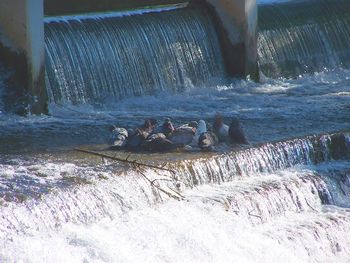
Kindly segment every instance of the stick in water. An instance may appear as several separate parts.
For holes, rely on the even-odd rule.
[[[80,152],[85,153],[92,155],[98,156],[104,158],[110,159],[112,160],[121,162],[133,165],[143,166],[156,169],[170,172],[174,174],[175,174],[175,171],[173,170],[158,166],[155,165],[142,163],[135,160],[131,161],[128,160],[128,158],[126,159],[119,158],[93,151],[91,151],[77,148],[73,150]]]

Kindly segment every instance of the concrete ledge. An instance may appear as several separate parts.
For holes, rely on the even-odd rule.
[[[113,11],[130,9],[139,8],[150,6],[162,5],[175,4],[181,3],[188,2],[187,0],[127,0],[65,0],[44,0],[44,14],[47,16],[53,16],[73,14],[81,13],[98,12]]]
[[[43,0],[0,0],[0,30],[2,37],[0,40],[2,48],[2,54],[6,54],[8,64],[13,63],[17,73],[19,73],[25,89],[30,97],[35,98],[31,101],[28,101],[32,113],[39,113],[46,112],[47,97],[44,82],[44,75],[45,71],[44,66],[45,53],[44,44]]]

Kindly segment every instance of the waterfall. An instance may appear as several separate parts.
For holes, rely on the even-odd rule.
[[[266,75],[272,77],[291,76],[339,67],[350,67],[350,15],[348,11],[350,10],[350,5],[349,1],[343,0],[319,0],[315,1],[294,1],[279,3],[265,4],[259,6],[259,28],[258,49],[260,70]]]
[[[149,95],[165,91],[174,93],[182,91],[192,86],[201,86],[217,78],[223,78],[225,74],[218,38],[210,17],[204,10],[186,8],[173,11],[153,12],[140,15],[122,16],[109,16],[78,18],[72,17],[47,19],[45,27],[46,59],[46,83],[50,101],[54,103],[68,103],[72,104],[95,103],[111,100],[112,101],[131,96]]]
[[[232,253],[244,260],[250,257],[252,248],[263,251],[266,243],[279,248],[271,252],[277,263],[282,250],[291,257],[289,248],[293,247],[300,262],[317,262],[335,257],[346,261],[350,255],[348,248],[350,241],[346,233],[350,231],[349,210],[332,206],[337,205],[349,207],[348,195],[342,193],[337,184],[349,167],[350,136],[341,133],[306,137],[264,144],[210,157],[175,161],[166,164],[167,169],[176,169],[175,173],[151,169],[133,170],[114,163],[95,165],[56,162],[50,158],[32,161],[19,159],[0,164],[3,175],[0,181],[1,202],[0,233],[3,248],[0,252],[0,259],[6,261],[16,261],[29,258],[34,262],[50,261],[55,262],[64,261],[71,262],[88,260],[107,261],[143,261],[135,258],[136,254],[126,251],[135,250],[142,256],[147,251],[156,253],[148,256],[156,261],[176,261],[177,249],[192,242],[185,259],[193,259],[203,255],[203,262],[220,261],[223,253]],[[237,240],[226,247],[213,245],[204,249],[213,240],[225,240],[230,237]],[[178,201],[172,200],[166,192],[183,197]],[[261,256],[256,250],[252,263]],[[172,249],[166,249],[161,246],[167,242]],[[150,243],[157,247],[144,250]],[[249,242],[251,238],[255,240],[253,245]],[[137,244],[144,248],[140,252]]]
[[[12,165],[2,165],[1,169],[5,171],[5,180],[9,173],[13,181],[18,184],[11,190],[6,187],[6,195],[2,197],[8,204],[0,208],[2,214],[0,228],[3,239],[12,232],[25,232],[29,229],[54,229],[67,222],[86,223],[93,222],[106,216],[116,218],[128,210],[153,205],[162,200],[167,200],[168,196],[154,188],[150,187],[149,182],[137,171],[129,170],[125,172],[120,167],[113,165],[102,165],[95,167],[87,167],[70,164],[65,165],[48,163],[30,165],[20,162],[17,169]],[[202,159],[186,160],[168,163],[167,167],[176,171],[176,175],[165,171],[148,170],[144,172],[151,180],[156,179],[169,191],[182,191],[210,183],[219,184],[228,183],[241,178],[258,177],[266,174],[270,174],[298,165],[312,165],[340,158],[346,158],[350,152],[347,135],[339,134],[332,135],[313,136],[306,138],[266,144],[244,150]],[[295,204],[295,196],[304,195],[311,191],[311,196],[305,198],[309,201],[309,205],[319,202],[326,204],[334,204],[333,198],[329,192],[324,181],[312,174],[307,173],[299,178],[288,178],[278,185],[272,182],[277,180],[273,178],[269,183],[254,181],[251,190],[244,190],[242,198],[247,200],[248,192],[251,192],[251,199],[257,199],[271,191],[276,193],[278,197],[271,195],[270,199],[281,198],[273,205],[277,206],[288,199],[280,196],[289,196],[291,204],[286,204],[286,209],[291,206],[296,210],[305,208],[307,202]],[[275,210],[283,209],[277,207],[265,210],[261,213],[273,214]],[[231,203],[240,196],[231,197]],[[271,208],[274,201],[268,200]],[[226,190],[222,192],[233,192],[233,190]],[[235,202],[244,206],[244,202]],[[249,184],[245,184],[245,188],[249,188]],[[62,189],[55,189],[60,185]]]
[[[187,7],[162,11],[102,14],[46,18],[47,88],[51,103],[66,110],[62,121],[59,114],[52,116],[35,116],[4,124],[12,127],[3,129],[2,142],[9,148],[15,144],[22,151],[5,149],[0,159],[0,262],[7,262],[214,262],[308,262],[350,262],[350,137],[347,131],[348,81],[334,81],[334,74],[325,81],[318,81],[324,74],[314,74],[311,86],[309,77],[289,81],[273,80],[265,85],[242,81],[237,85],[203,95],[207,90],[195,90],[188,96],[134,98],[118,103],[120,109],[102,114],[98,110],[84,114],[89,105],[70,107],[66,104],[91,104],[142,95],[180,92],[193,86],[207,86],[213,78],[225,76],[217,35],[207,11]],[[260,5],[260,20],[259,53],[261,70],[270,77],[289,76],[338,65],[346,67],[349,59],[349,5],[342,0],[301,1]],[[133,125],[151,115],[158,119],[172,114],[178,123],[201,118],[208,120],[217,109],[228,116],[240,114],[249,135],[254,134],[252,141],[265,143],[246,146],[220,145],[217,152],[178,152],[159,154],[102,152],[160,166],[166,170],[114,162],[64,149],[81,143],[76,138],[86,138],[86,147],[98,147],[93,138],[107,132],[107,124]],[[313,133],[331,129],[343,132],[317,135]],[[52,141],[64,147],[51,152]],[[306,137],[290,138],[298,134],[314,134]],[[270,138],[285,138],[281,141],[266,142]],[[32,145],[44,144],[40,151]],[[348,70],[339,72],[345,76]]]

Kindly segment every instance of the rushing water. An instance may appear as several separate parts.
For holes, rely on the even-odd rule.
[[[6,194],[2,201],[0,224],[2,247],[1,256],[4,261],[55,262],[79,262],[83,261],[112,262],[120,261],[137,262],[191,261],[196,262],[229,262],[233,259],[244,262],[264,262],[272,257],[275,263],[287,256],[291,262],[346,262],[349,258],[349,211],[333,205],[349,207],[348,198],[350,191],[343,193],[337,190],[337,186],[349,172],[349,160],[332,161],[333,158],[346,157],[350,152],[350,142],[348,136],[326,135],[286,141],[281,143],[268,144],[234,153],[167,164],[169,168],[176,167],[176,174],[146,169],[141,172],[126,170],[115,164],[91,164],[84,162],[68,162],[64,159],[47,160],[42,156],[36,160],[13,159],[2,164],[3,177],[1,184],[1,192]],[[168,196],[150,186],[144,175],[150,180],[157,179],[156,184],[170,192],[174,190],[182,192],[183,201],[170,201]]]
[[[89,103],[95,103],[101,100],[105,102],[107,98],[114,101],[121,98],[133,96],[154,94],[166,90],[176,92],[185,91],[190,85],[199,86],[206,84],[213,79],[222,79],[225,75],[217,35],[209,16],[206,12],[190,9],[169,12],[155,13],[133,16],[75,20],[74,17],[55,22],[51,20],[46,25],[45,33],[47,57],[47,83],[50,100],[56,103],[70,103],[74,104]]]
[[[259,60],[260,68],[264,74],[275,77],[282,76],[293,76],[310,72],[318,71],[326,68],[331,69],[341,66],[345,67],[349,67],[350,47],[349,41],[350,37],[350,3],[346,0],[335,1],[329,0],[310,1],[292,1],[285,3],[273,3],[260,6],[259,11]]]
[[[323,48],[319,57],[328,69],[317,68],[310,62],[319,49],[312,49],[286,73],[284,60],[266,55],[272,50],[291,56],[290,49],[295,53],[301,52],[294,44],[295,38],[283,39],[278,48],[260,39],[273,31],[261,30],[259,44],[260,64],[264,74],[260,84],[246,80],[232,80],[230,84],[212,83],[213,77],[224,78],[223,66],[215,31],[205,12],[190,10],[178,10],[170,12],[133,17],[111,17],[101,21],[97,18],[80,20],[50,19],[46,27],[47,48],[52,56],[47,57],[50,100],[50,116],[16,116],[6,112],[0,102],[0,246],[0,262],[283,262],[350,262],[350,71],[342,67],[348,61],[344,56],[341,64],[329,62],[341,53],[341,49]],[[176,124],[191,120],[204,119],[210,123],[216,111],[221,111],[228,121],[233,116],[239,116],[252,145],[244,148],[234,148],[223,144],[213,153],[132,154],[130,158],[167,166],[175,172],[132,167],[75,153],[70,150],[77,146],[101,148],[107,139],[109,124],[128,127],[138,125],[151,115],[161,121],[167,116],[173,117]],[[129,45],[149,45],[158,49],[155,56],[148,48],[130,54],[130,62],[126,68],[111,63],[110,68],[101,66],[103,55],[118,63],[119,51],[109,47],[110,43],[125,48]],[[331,32],[340,37],[348,30],[347,17],[340,16],[344,23]],[[0,91],[4,93],[9,71],[0,67]],[[96,39],[97,27],[103,28],[100,45],[90,53],[89,48]],[[104,77],[110,69],[130,78]],[[266,10],[283,11],[284,6],[266,4]],[[290,28],[282,26],[278,34],[294,36]],[[135,71],[135,59],[144,58],[140,66],[146,71]],[[275,71],[267,71],[266,59],[271,59]],[[170,78],[166,66],[166,62],[177,73]],[[311,74],[304,74],[303,66],[312,66]],[[128,28],[121,39],[116,33],[124,28]],[[106,92],[111,92],[112,99],[104,100]],[[149,75],[150,82],[144,82],[144,73]],[[108,153],[123,157],[129,153]],[[284,74],[293,75],[293,79],[284,78]],[[305,26],[293,31],[301,33]],[[271,79],[277,71],[279,79]],[[95,92],[101,84],[103,92]],[[327,42],[315,42],[317,47]],[[319,9],[324,10],[325,0]],[[157,35],[153,39],[146,34]],[[124,90],[125,82],[130,90]],[[316,27],[312,17],[311,26]],[[94,103],[85,103],[95,99]]]

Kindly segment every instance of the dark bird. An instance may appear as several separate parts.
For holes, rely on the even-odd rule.
[[[171,118],[166,118],[161,128],[161,132],[167,137],[169,137],[174,131],[175,133],[175,129],[170,119]]]
[[[172,150],[178,147],[178,145],[173,144],[170,140],[169,141],[163,133],[155,133],[157,134],[153,134],[146,139],[142,144],[142,148],[147,151],[156,152],[164,152]]]
[[[225,124],[223,118],[221,114],[217,113],[214,118],[213,128],[213,132],[215,133],[218,138],[220,142],[226,142],[230,141],[229,134],[229,126]]]
[[[249,143],[244,133],[243,129],[240,124],[240,122],[238,118],[233,118],[231,123],[229,127],[229,131],[228,133],[233,143],[238,144],[249,144]]]
[[[147,119],[142,126],[137,128],[133,131],[129,133],[129,138],[127,142],[127,147],[132,149],[136,149],[142,145],[143,143],[152,133],[155,130],[157,122],[155,119]]]

